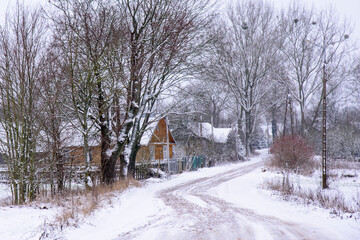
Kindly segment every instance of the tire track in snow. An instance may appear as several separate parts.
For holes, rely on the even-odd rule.
[[[239,207],[207,193],[209,189],[231,180],[235,178],[240,177],[263,166],[264,162],[257,162],[250,165],[240,166],[228,171],[209,177],[204,177],[186,182],[181,184],[158,191],[156,195],[164,202],[166,206],[172,209],[172,213],[166,216],[154,217],[148,224],[141,226],[125,234],[121,235],[116,239],[142,239],[147,237],[147,239],[244,239],[249,240],[254,239],[304,239],[327,239],[325,236],[294,223],[288,222],[271,216],[259,215],[253,210]],[[262,234],[266,233],[266,236],[263,235],[259,236],[259,229]]]

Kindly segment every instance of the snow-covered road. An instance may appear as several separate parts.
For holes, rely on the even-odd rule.
[[[111,207],[104,208],[89,219],[77,229],[68,229],[64,236],[67,239],[176,239],[270,239],[314,239],[335,240],[360,239],[360,225],[358,221],[351,219],[330,218],[328,211],[312,207],[277,200],[268,192],[259,188],[263,180],[264,173],[260,170],[267,156],[265,151],[258,156],[247,162],[201,170],[197,172],[185,173],[174,177],[170,180],[149,180],[144,187],[131,189],[121,194],[111,203]]]
[[[156,196],[164,201],[165,205],[174,210],[168,215],[162,216],[148,224],[134,229],[119,236],[117,239],[226,239],[331,239],[321,232],[299,224],[282,220],[272,216],[257,214],[254,210],[228,202],[223,199],[209,194],[209,189],[213,188],[236,178],[240,178],[245,175],[257,169],[263,165],[263,160],[252,164],[244,166],[240,165],[233,169],[215,175],[210,177],[204,177],[183,183],[158,191]]]

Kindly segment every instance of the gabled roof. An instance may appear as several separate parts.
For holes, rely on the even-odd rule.
[[[152,120],[148,125],[144,133],[143,134],[142,139],[141,137],[140,145],[145,146],[149,145],[150,142],[155,130],[157,126],[159,121],[156,121]]]
[[[64,146],[69,147],[78,147],[83,146],[84,142],[83,141],[83,135],[81,131],[79,130],[80,128],[77,123],[76,128],[75,129],[74,124],[68,123],[64,123],[63,130],[61,133],[61,141],[63,141]],[[88,145],[91,146],[99,146],[100,144],[100,137],[98,132],[95,126],[94,126],[90,129],[89,134]]]
[[[153,137],[157,138],[156,134],[155,136],[155,131],[161,120],[164,120],[165,124],[168,125],[166,118],[162,118],[158,120],[152,119],[151,119],[141,139],[140,144],[140,145],[144,146],[148,146],[153,138]],[[170,143],[175,143],[175,141],[168,126],[169,135]]]
[[[200,123],[199,135],[200,137],[204,137],[210,140],[211,140],[213,136],[215,142],[221,143],[225,143],[227,140],[229,134],[232,129],[233,128],[217,128],[213,127],[210,123],[204,122],[205,123]]]

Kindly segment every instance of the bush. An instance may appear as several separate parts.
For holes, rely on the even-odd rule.
[[[288,171],[297,171],[303,172],[313,170],[314,166],[313,158],[314,154],[312,149],[302,137],[298,136],[285,136],[277,139],[272,147],[270,151],[273,155],[271,159],[271,165],[278,168]]]

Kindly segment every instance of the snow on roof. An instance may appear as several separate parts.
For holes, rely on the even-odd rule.
[[[74,120],[72,124],[68,122],[62,124],[63,131],[62,129],[60,136],[63,146],[70,147],[78,147],[83,146],[83,135],[79,128],[78,124]],[[100,146],[100,137],[97,130],[95,126],[93,126],[89,134],[89,140],[88,142],[89,146]],[[40,132],[39,141],[37,142],[36,151],[38,152],[42,152],[46,151],[46,133],[43,131]],[[7,139],[5,130],[0,123],[0,152],[4,150]],[[91,125],[91,123],[88,124]]]
[[[140,145],[147,146],[149,144],[153,134],[157,126],[159,121],[155,121],[153,118],[149,123],[144,133],[143,134],[142,139],[141,137]]]
[[[213,133],[214,141],[220,143],[225,143],[232,128],[215,128],[209,123],[203,122],[205,123],[200,123],[201,127],[200,134],[201,137],[204,137],[208,139],[211,139]]]
[[[82,132],[79,130],[78,126],[74,127],[72,123],[67,123],[64,127],[63,131],[61,133],[61,139],[63,142],[64,146],[70,147],[74,147],[83,146],[84,143],[83,136]],[[89,133],[88,145],[91,146],[99,146],[100,144],[100,137],[97,131],[96,132],[96,127],[93,126]]]

